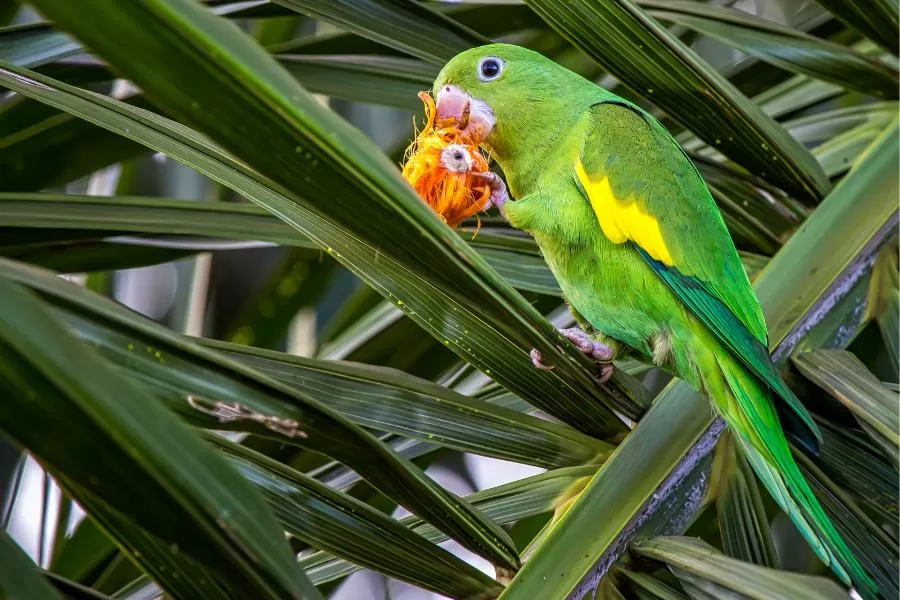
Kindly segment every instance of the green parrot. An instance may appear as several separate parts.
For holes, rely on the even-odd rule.
[[[871,598],[876,594],[874,585],[821,507],[792,457],[782,426],[814,453],[821,443],[821,435],[809,414],[782,379],[767,353],[767,330],[762,311],[717,206],[695,166],[666,129],[649,113],[535,52],[513,45],[491,44],[457,54],[440,72],[433,87],[438,119],[455,119],[462,128],[474,134],[502,169],[506,183],[494,173],[485,173],[492,191],[488,206],[497,206],[512,226],[531,233],[561,288],[579,327],[560,331],[581,350],[606,365],[600,380],[612,375],[611,360],[625,352],[636,353],[693,385],[710,399],[715,411],[724,419],[757,474],[818,555],[845,582]],[[547,369],[537,348],[531,356],[537,368]]]

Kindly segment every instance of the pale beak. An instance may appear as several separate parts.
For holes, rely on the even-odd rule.
[[[474,98],[456,86],[446,85],[439,90],[436,99],[437,120],[450,120],[466,133],[481,141],[485,140],[494,128],[496,121],[491,107],[483,101]]]

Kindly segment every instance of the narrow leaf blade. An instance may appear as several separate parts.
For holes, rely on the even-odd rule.
[[[6,278],[0,278],[0,291],[5,309],[0,316],[0,351],[4,356],[0,373],[12,405],[0,415],[3,429],[58,473],[79,480],[140,523],[217,570],[221,578],[260,598],[315,598],[319,596],[295,566],[275,520],[255,492],[247,486],[225,462],[210,451],[190,431],[147,398],[140,391],[110,371],[101,360],[70,336],[34,295]],[[135,497],[151,498],[151,503],[133,503]],[[159,511],[169,515],[159,520]],[[157,442],[166,439],[163,448]]]
[[[646,97],[703,139],[753,173],[759,174],[800,198],[812,201],[820,199],[828,190],[829,184],[824,174],[809,152],[789,136],[786,131],[676,37],[630,0],[595,2],[588,0],[527,0],[528,4],[554,28],[635,92]]]

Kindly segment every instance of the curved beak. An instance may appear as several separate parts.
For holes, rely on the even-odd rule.
[[[436,104],[437,120],[449,122],[456,125],[464,132],[480,142],[486,139],[494,127],[496,122],[492,109],[486,102],[474,98],[455,85],[445,85],[439,91],[436,98]]]

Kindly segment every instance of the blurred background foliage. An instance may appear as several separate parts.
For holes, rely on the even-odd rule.
[[[445,2],[404,0],[38,0],[0,0],[0,283],[1,486],[0,591],[13,598],[496,598],[847,598],[768,496],[700,396],[648,365],[625,360],[608,386],[596,388],[588,361],[559,340],[553,328],[572,321],[535,245],[493,214],[452,233],[406,187],[396,171],[420,110],[418,98],[445,61],[466,48],[493,40],[526,45],[653,111],[676,135],[705,177],[726,219],[767,315],[773,356],[822,428],[826,442],[819,457],[793,450],[816,493],[887,599],[898,597],[898,459],[898,7],[896,1],[484,0]],[[527,355],[538,346],[558,369],[536,372]],[[576,482],[585,491],[561,518],[551,518]]]

